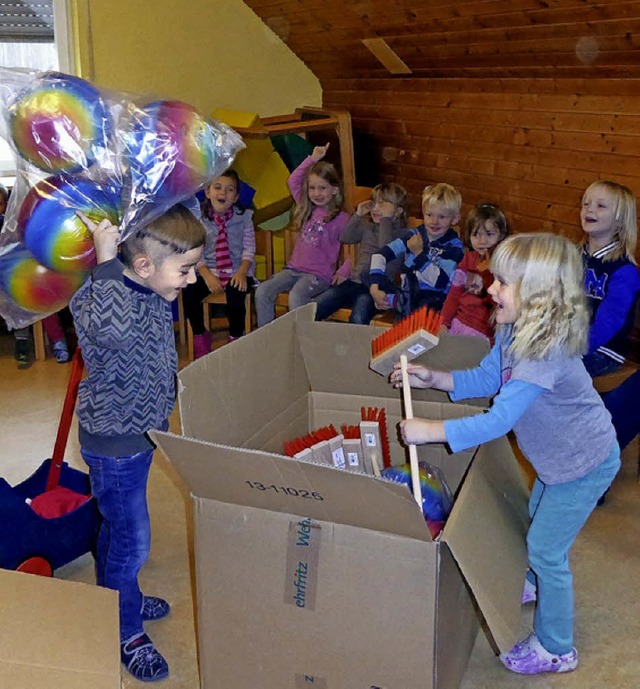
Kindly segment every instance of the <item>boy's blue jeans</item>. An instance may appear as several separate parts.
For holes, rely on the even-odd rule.
[[[120,623],[121,642],[143,631],[142,614],[143,595],[138,584],[138,573],[148,558],[150,547],[150,522],[146,496],[148,476],[153,454],[153,450],[122,457],[104,457],[82,450],[82,455],[89,468],[91,490],[96,499],[103,521],[98,537],[96,560],[96,584],[119,591]]]
[[[573,645],[574,608],[572,575],[569,564],[569,550],[600,497],[611,484],[620,467],[620,447],[616,444],[605,461],[584,477],[566,483],[546,485],[536,478],[530,498],[529,511],[532,520],[527,537],[529,563],[531,571],[527,577],[537,585],[537,602],[534,620],[534,629],[543,647],[551,653],[560,654],[571,652]]]
[[[376,313],[375,304],[367,286],[351,279],[347,279],[341,283],[328,289],[313,300],[317,305],[316,320],[324,320],[341,308],[351,308],[350,323],[368,325]]]

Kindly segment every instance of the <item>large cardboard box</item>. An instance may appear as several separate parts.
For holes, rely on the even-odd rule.
[[[520,598],[526,567],[527,488],[506,438],[454,455],[443,445],[418,448],[420,457],[442,468],[456,496],[455,506],[439,541],[434,542],[408,489],[373,477],[282,457],[283,441],[328,424],[356,424],[362,406],[385,406],[389,422],[393,463],[404,463],[404,451],[395,438],[395,425],[401,418],[400,393],[368,368],[371,341],[379,329],[313,321],[314,307],[298,309],[181,371],[180,407],[184,437],[156,433],[156,441],[189,486],[193,499],[200,669],[203,689],[297,689],[315,686],[330,689],[453,689],[460,684],[483,614],[496,646],[505,651],[515,642],[520,620]],[[446,338],[422,359],[435,366],[471,367],[488,349],[468,338]],[[483,408],[450,404],[439,391],[418,391],[414,396],[414,415],[444,419],[481,412]]]
[[[0,570],[0,687],[8,689],[119,689],[121,685],[121,666],[119,654],[119,627],[117,593],[107,589],[75,582],[65,581],[6,570]]]

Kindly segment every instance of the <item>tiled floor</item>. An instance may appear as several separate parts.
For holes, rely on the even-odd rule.
[[[617,478],[605,506],[596,511],[581,534],[572,553],[576,594],[577,622],[576,644],[581,655],[580,667],[576,672],[561,676],[522,677],[507,672],[495,657],[484,634],[480,633],[461,689],[508,689],[525,686],[536,689],[560,686],[567,689],[636,689],[640,683],[640,484],[636,481],[637,449],[634,442],[625,453],[623,470]],[[190,559],[189,500],[166,461],[158,452],[151,473],[149,492],[153,539],[151,558],[140,575],[145,591],[167,597],[173,605],[171,617],[149,625],[149,633],[170,662],[171,677],[158,685],[166,689],[198,689],[198,684]],[[52,450],[69,369],[49,359],[19,371],[12,357],[12,338],[3,334],[0,338],[0,392],[2,403],[2,425],[0,449],[0,472],[12,484],[24,480]],[[57,571],[58,577],[93,583],[92,559],[86,556]],[[74,423],[66,458],[73,466],[84,468],[79,452]],[[124,674],[124,688],[143,686]],[[531,611],[523,611],[523,633],[530,624]],[[171,429],[179,433],[179,421],[175,412]],[[418,687],[400,687],[396,689],[422,689]]]

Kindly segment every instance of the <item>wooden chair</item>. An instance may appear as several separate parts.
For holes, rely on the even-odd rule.
[[[273,273],[273,255],[271,239],[271,232],[257,227],[255,231],[256,245],[256,256],[263,256],[265,260],[265,269],[267,278]],[[219,325],[211,312],[211,307],[215,305],[226,305],[226,294],[222,292],[217,294],[211,294],[203,299],[202,304],[205,328],[212,333]],[[181,293],[178,299],[178,310],[180,341],[183,345],[186,340],[189,360],[193,360],[193,333],[189,322],[185,318]],[[248,291],[245,300],[245,333],[249,333],[253,328],[253,291]]]
[[[34,354],[36,361],[43,361],[46,357],[46,350],[44,329],[42,320],[33,323]]]

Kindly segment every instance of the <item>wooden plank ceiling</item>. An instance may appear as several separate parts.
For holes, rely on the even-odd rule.
[[[344,78],[384,78],[390,73],[367,48],[362,40],[382,38],[409,68],[414,78],[496,77],[549,78],[640,77],[640,2],[632,0],[245,0],[246,4],[300,57],[321,81]]]

